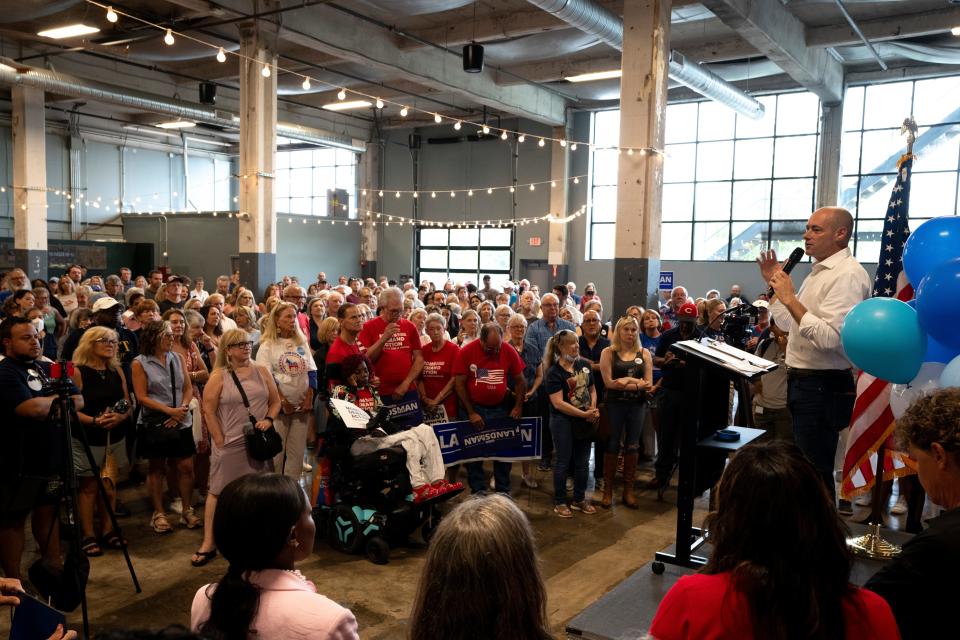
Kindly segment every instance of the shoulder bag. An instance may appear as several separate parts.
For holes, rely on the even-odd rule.
[[[231,375],[239,391],[243,403],[247,411],[250,424],[244,430],[246,444],[248,453],[253,460],[262,461],[270,460],[283,450],[283,444],[280,435],[272,424],[267,430],[260,430],[256,428],[257,419],[250,412],[250,404],[240,381],[235,371],[230,369]],[[259,370],[254,369],[255,375],[260,376]]]
[[[169,428],[164,425],[171,417],[164,412],[144,408],[139,436],[139,441],[144,450],[154,456],[180,441],[177,427]],[[177,407],[177,394],[173,361],[176,354],[172,354],[169,365],[169,373],[172,398],[171,407]]]

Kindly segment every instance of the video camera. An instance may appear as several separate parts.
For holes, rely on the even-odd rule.
[[[746,351],[746,345],[751,337],[753,327],[759,321],[759,309],[751,304],[743,304],[725,311],[721,326],[721,333],[723,334],[725,343]]]

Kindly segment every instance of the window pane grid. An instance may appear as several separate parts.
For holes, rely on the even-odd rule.
[[[467,227],[452,229],[418,229],[415,272],[419,274],[419,280],[430,280],[439,290],[448,278],[461,283],[472,282],[479,286],[484,275],[490,275],[494,287],[510,277],[513,261],[513,229]]]
[[[753,260],[765,242],[774,247],[796,241],[803,234],[803,223],[814,206],[820,141],[820,101],[810,92],[793,92],[759,97],[768,114],[760,121],[749,120],[708,100],[668,105],[667,109],[663,191],[661,259],[740,261]],[[599,166],[609,167],[609,160],[591,153],[587,260],[612,258],[614,242],[599,239],[615,238],[615,209],[616,187],[612,185],[609,169],[601,177],[595,169]],[[617,110],[594,113],[591,132],[594,142],[601,113],[606,123]]]
[[[329,213],[328,191],[343,190],[347,192],[347,210],[337,213],[341,217],[357,218],[357,155],[348,151],[322,148],[278,151],[276,155],[274,185],[275,205],[278,216],[288,214],[322,217],[327,217]]]

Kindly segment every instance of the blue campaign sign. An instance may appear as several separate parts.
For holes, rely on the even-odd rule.
[[[468,421],[435,424],[433,427],[439,442],[445,466],[478,460],[488,459],[510,461],[536,459],[541,457],[541,417],[524,417],[517,421],[507,417],[488,420],[484,429],[478,432]]]
[[[416,389],[408,391],[399,401],[394,401],[389,395],[382,398],[384,405],[389,407],[387,418],[390,421],[402,426],[409,427],[419,425],[424,422],[424,416]]]
[[[674,287],[674,271],[661,271],[659,275],[659,290],[672,290]]]

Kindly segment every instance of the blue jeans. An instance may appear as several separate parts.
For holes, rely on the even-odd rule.
[[[645,404],[638,401],[614,401],[606,402],[606,407],[610,428],[610,432],[606,447],[606,453],[615,455],[619,452],[621,435],[623,433],[624,447],[627,452],[636,452],[639,448],[639,441],[646,415]]]
[[[824,372],[816,375],[802,375],[790,374],[788,380],[788,405],[792,420],[793,432],[796,443],[820,473],[831,496],[835,496],[834,466],[839,431],[849,424],[855,396],[855,382],[848,372]]]
[[[588,479],[590,450],[593,443],[593,438],[577,439],[573,437],[571,418],[565,414],[553,413],[551,417],[551,427],[556,455],[556,461],[553,472],[554,476],[555,504],[565,504],[567,500],[566,483],[569,465],[573,463],[573,477],[574,481],[573,502],[582,502],[585,498],[585,493]]]
[[[473,493],[486,492],[486,479],[483,468],[483,461],[466,462],[468,485]],[[500,461],[493,461],[493,469],[496,492],[509,494],[511,489],[510,476],[513,463]],[[474,409],[485,421],[496,418],[502,418],[508,416],[509,412],[504,406],[486,407],[474,404]]]

